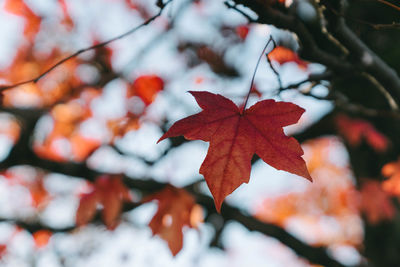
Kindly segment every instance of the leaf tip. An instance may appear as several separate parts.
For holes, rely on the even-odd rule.
[[[224,200],[221,200],[214,198],[214,202],[216,210],[220,215],[221,212],[221,208],[223,201]]]
[[[308,180],[309,180],[312,184],[313,180],[310,174],[309,175],[309,171],[307,169],[301,174],[300,175]]]
[[[162,136],[157,140],[156,144],[157,144],[165,139],[164,135]]]
[[[168,135],[168,132],[170,131],[168,131],[162,135],[158,140],[156,143],[157,144],[162,141],[170,137],[172,137]]]

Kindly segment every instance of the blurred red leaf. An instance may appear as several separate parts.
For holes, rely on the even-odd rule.
[[[249,93],[256,95],[259,99],[262,95],[262,94],[259,90],[256,85],[253,85],[251,89],[251,92]]]
[[[63,16],[62,22],[65,26],[66,24],[67,29],[70,30],[74,27],[74,23],[69,13],[67,5],[65,1],[66,0],[58,0],[60,6],[62,10]]]
[[[79,205],[76,214],[76,225],[79,226],[85,225],[93,219],[96,213],[97,207],[98,202],[99,204],[99,197],[97,192],[95,191],[94,191],[89,193],[85,194],[81,197]]]
[[[377,131],[375,127],[369,122],[361,119],[353,119],[343,114],[341,114],[336,116],[335,121],[338,130],[343,136],[346,140],[351,146],[359,146],[363,138],[374,150],[378,152],[382,152],[386,150],[388,146],[389,141],[384,135]]]
[[[243,183],[248,183],[251,169],[251,159],[256,152],[263,160],[274,168],[302,176],[311,180],[304,161],[301,157],[303,151],[298,143],[294,138],[288,137],[284,134],[282,127],[296,123],[304,111],[303,109],[294,104],[286,102],[276,102],[272,100],[263,100],[242,112],[232,101],[220,95],[207,92],[191,92],[203,111],[183,119],[175,123],[158,141],[171,137],[182,135],[189,140],[199,139],[210,143],[208,153],[200,169],[214,198],[216,208],[219,212],[223,200],[238,187]]]
[[[133,0],[125,0],[125,4],[131,9],[135,9],[134,10],[138,9],[138,5],[135,3],[131,1]]]
[[[387,193],[382,189],[381,185],[378,181],[370,180],[365,180],[362,185],[360,192],[361,192],[361,211],[365,213],[367,219],[370,224],[376,224],[384,220],[389,220],[393,218],[395,214],[395,208],[390,199]]]
[[[102,215],[103,222],[104,222],[108,229],[114,229],[118,224],[118,218],[122,210],[122,206],[123,202],[130,202],[132,199],[129,191],[122,182],[120,178],[118,177],[108,175],[104,175],[96,179],[93,191],[82,196],[76,214],[76,225],[81,226],[86,224],[93,219],[96,213],[98,204],[103,206]]]
[[[122,182],[119,177],[101,176],[96,180],[95,185],[96,189],[99,193],[101,197],[100,201],[103,206],[102,217],[104,223],[109,229],[113,229],[117,226],[118,222],[118,218],[121,212],[123,202],[129,202],[132,200],[129,191]]]
[[[191,228],[197,228],[197,225],[203,220],[203,216],[201,207],[195,203],[195,201],[193,197],[183,189],[172,187],[174,186],[167,185],[163,190],[150,196],[145,199],[146,202],[154,200],[157,200],[158,204],[158,209],[156,213],[149,224],[150,227],[154,235],[158,235],[167,242],[171,252],[175,256],[183,248],[183,234],[182,230],[185,225]]]
[[[0,244],[0,259],[2,259],[6,253],[7,249],[7,245],[5,244]]]
[[[236,27],[236,34],[243,40],[245,40],[248,34],[250,29],[248,25],[240,25]]]

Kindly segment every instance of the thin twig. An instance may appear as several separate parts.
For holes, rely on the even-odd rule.
[[[381,92],[388,102],[392,110],[397,111],[399,110],[399,108],[396,102],[392,96],[379,81],[376,80],[376,78],[369,74],[365,72],[362,72],[362,75],[365,77]]]
[[[282,91],[292,89],[296,89],[305,83],[312,82],[319,82],[323,80],[327,80],[331,78],[333,74],[332,72],[328,71],[325,72],[316,74],[310,74],[308,78],[298,82],[290,84],[284,87],[281,87],[276,90],[278,93]]]
[[[387,29],[391,28],[396,29],[400,29],[400,23],[396,23],[394,22],[390,24],[372,24],[371,22],[370,26],[371,26],[375,29],[379,30],[380,29]]]
[[[342,44],[340,43],[338,39],[333,36],[328,30],[326,27],[325,23],[326,19],[323,12],[324,5],[320,5],[320,1],[319,0],[315,0],[317,8],[317,11],[320,18],[320,22],[321,32],[335,45],[343,52],[343,54],[347,56],[349,53],[348,49]]]
[[[243,113],[245,109],[250,95],[252,90],[256,73],[260,62],[262,57],[263,57],[265,51],[270,43],[271,42],[273,42],[274,46],[274,49],[276,46],[275,41],[274,41],[272,36],[271,35],[268,41],[264,47],[260,56],[258,59],[251,81],[249,90],[244,103],[243,106],[241,113],[243,114]],[[268,55],[267,58],[268,62],[270,62],[268,58]],[[275,73],[277,72],[273,69],[273,70]],[[272,66],[271,63],[270,65]],[[280,82],[280,77],[279,80]]]
[[[267,55],[267,58],[266,56],[269,65],[272,70],[273,71],[277,78],[278,83],[280,88],[282,88],[282,82],[280,76],[280,75],[276,69],[274,67],[269,57],[269,55]],[[272,41],[275,49],[277,47],[276,43],[272,38]]]
[[[390,24],[378,24],[372,23],[367,21],[352,17],[342,13],[343,12],[339,12],[333,8],[329,6],[324,6],[327,8],[333,13],[337,16],[342,17],[347,19],[358,23],[367,25],[371,27],[376,30],[383,29],[387,29],[391,28],[396,29],[400,29],[400,23],[393,22]]]
[[[19,86],[25,84],[32,83],[36,83],[45,76],[56,68],[61,65],[65,62],[85,52],[99,48],[107,45],[115,41],[123,38],[133,33],[143,27],[149,24],[161,15],[164,9],[167,5],[174,0],[169,0],[164,4],[160,5],[160,10],[158,13],[141,24],[131,29],[124,33],[112,38],[108,40],[92,46],[81,49],[70,55],[62,59],[42,73],[36,77],[31,79],[20,82],[10,85],[0,86],[0,91],[2,91]]]

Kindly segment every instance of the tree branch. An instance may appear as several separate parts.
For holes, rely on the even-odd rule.
[[[297,35],[301,44],[301,55],[303,58],[311,61],[320,63],[330,68],[337,73],[348,73],[354,71],[354,65],[342,60],[335,55],[332,55],[319,48],[311,34],[302,22],[294,16],[285,14],[277,10],[272,8],[266,3],[261,4],[261,1],[255,0],[233,0],[235,3],[240,4],[251,9],[259,16],[257,22],[265,24],[270,24],[282,29],[285,29],[291,31]]]
[[[363,42],[346,24],[343,16],[338,16],[339,12],[331,6],[331,2],[324,0],[322,2],[332,14],[330,17],[330,22],[332,30],[343,45],[349,50],[351,54],[357,58],[356,67],[361,68],[361,71],[365,71],[376,79],[378,83],[383,86],[378,86],[378,90],[382,91],[382,87],[393,97],[396,102],[396,105],[399,106],[400,100],[400,78],[396,71],[388,65]]]

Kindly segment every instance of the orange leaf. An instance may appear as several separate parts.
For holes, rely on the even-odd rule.
[[[32,205],[35,207],[40,207],[44,205],[48,202],[50,198],[49,194],[44,185],[43,179],[41,178],[36,178],[31,182],[27,184],[31,197],[32,201]]]
[[[285,47],[281,46],[276,46],[269,54],[268,52],[268,57],[269,59],[278,63],[282,65],[289,62],[293,62],[297,64],[301,69],[306,69],[308,65],[305,61],[301,60],[295,52]]]
[[[75,75],[78,59],[71,59],[61,65],[53,71],[49,73],[42,79],[36,83],[31,83],[23,85],[4,91],[3,96],[3,104],[7,106],[44,106],[49,107],[69,93],[71,89],[81,83]],[[47,70],[64,55],[56,48],[49,53],[43,54],[35,53],[33,43],[20,48],[17,53],[12,64],[7,68],[0,70],[0,76],[8,81],[8,83],[15,83],[32,78]]]
[[[191,228],[197,228],[197,226],[203,219],[202,209],[195,202],[194,198],[183,189],[172,187],[174,186],[167,185],[163,190],[148,197],[145,201],[158,200],[158,209],[156,213],[149,224],[150,227],[154,235],[158,235],[167,242],[171,252],[175,256],[183,248],[183,234],[182,230],[185,225]]]
[[[33,149],[36,154],[41,158],[50,159],[53,161],[57,162],[61,162],[66,161],[66,159],[56,151],[55,151],[53,145],[52,147],[52,143],[47,143],[43,145],[38,144],[34,144]]]
[[[23,16],[26,20],[25,25],[24,34],[29,40],[33,40],[40,28],[41,18],[34,13],[25,3],[23,0],[7,0],[4,7],[6,11],[7,11],[14,14],[19,16]]]
[[[391,162],[384,165],[382,169],[382,175],[389,178],[388,180],[383,181],[382,186],[383,190],[390,194],[398,196],[400,196],[400,159],[396,162]]]
[[[204,92],[190,92],[204,111],[178,121],[160,138],[158,142],[166,138],[182,135],[189,140],[199,139],[210,143],[208,153],[200,169],[214,198],[216,208],[219,212],[223,199],[243,183],[248,183],[251,169],[251,159],[255,153],[267,163],[276,169],[290,172],[311,180],[304,161],[301,157],[304,153],[299,144],[294,138],[288,137],[284,134],[282,127],[296,123],[299,119],[304,110],[295,104],[284,102],[276,102],[272,100],[264,100],[257,103],[242,113],[232,101],[220,95]]]
[[[36,247],[40,248],[45,247],[48,243],[52,235],[52,232],[48,230],[41,230],[34,232],[32,235],[35,242]]]
[[[79,134],[73,134],[70,139],[73,156],[74,160],[79,162],[85,160],[92,152],[98,148],[101,144],[100,140],[83,136]]]
[[[133,83],[131,87],[128,91],[128,97],[135,95],[141,98],[143,102],[147,105],[151,104],[154,100],[157,95],[164,87],[164,82],[159,76],[155,75],[143,75],[139,77],[133,82]]]

